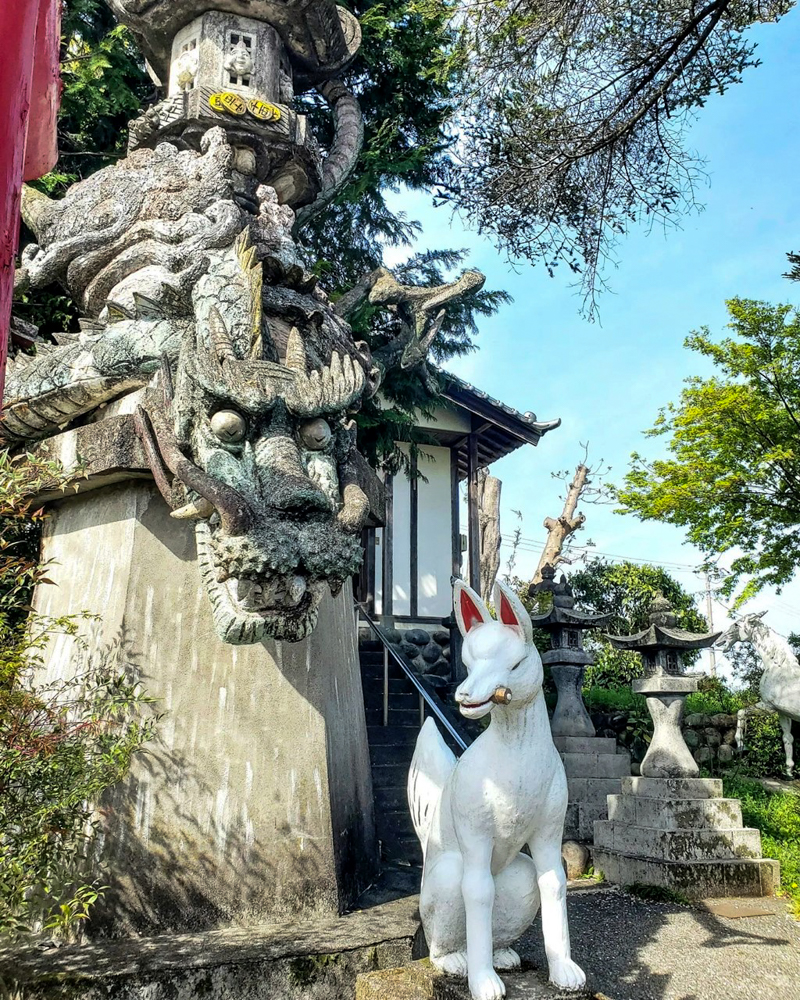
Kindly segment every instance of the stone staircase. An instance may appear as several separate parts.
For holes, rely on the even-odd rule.
[[[383,726],[383,647],[377,639],[362,639],[359,644],[361,671],[372,774],[377,832],[384,861],[421,866],[422,852],[414,831],[407,802],[406,783],[416,741],[421,726],[419,694],[392,657],[389,661],[389,702],[388,725]],[[456,755],[461,751],[450,744]],[[449,744],[448,734],[442,733]]]

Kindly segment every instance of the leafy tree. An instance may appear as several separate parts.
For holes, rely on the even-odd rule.
[[[594,308],[599,268],[633,223],[674,222],[694,204],[694,191],[703,163],[686,145],[687,129],[712,93],[722,93],[741,80],[745,69],[758,65],[754,44],[745,37],[750,25],[777,20],[794,6],[793,0],[710,0],[701,4],[679,0],[632,0],[626,3],[577,3],[572,0],[490,0],[462,5],[460,43],[448,64],[464,70],[459,96],[461,140],[441,195],[466,213],[480,230],[489,232],[514,256],[543,262],[551,273],[561,263],[580,276],[590,312]]]
[[[648,437],[667,437],[668,457],[648,463],[636,453],[618,497],[621,510],[645,519],[680,525],[712,564],[725,552],[736,552],[720,588],[724,595],[732,595],[740,583],[746,580],[736,600],[737,607],[768,584],[779,588],[791,579],[800,560],[800,460],[797,443],[800,426],[800,317],[793,307],[735,298],[727,303],[734,337],[713,341],[707,328],[691,334],[685,345],[712,361],[719,372],[709,378],[688,378],[678,403],[663,407]]]
[[[642,674],[642,662],[639,654],[613,649],[602,634],[627,635],[645,629],[649,624],[650,605],[656,596],[663,594],[672,604],[679,627],[698,632],[707,630],[706,620],[696,607],[693,595],[687,591],[661,567],[627,562],[611,563],[599,557],[589,560],[583,568],[571,572],[568,578],[578,608],[613,616],[603,630],[590,632],[585,643],[595,653],[596,663],[587,670],[587,686],[612,686],[623,684]],[[697,659],[697,654],[685,658],[684,662],[690,663]]]

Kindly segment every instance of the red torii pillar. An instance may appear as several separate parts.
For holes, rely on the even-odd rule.
[[[0,163],[0,400],[3,391],[14,276],[14,260],[17,250],[21,186],[22,182],[40,177],[54,167],[57,159],[56,120],[60,90],[59,63],[61,0],[0,0]]]

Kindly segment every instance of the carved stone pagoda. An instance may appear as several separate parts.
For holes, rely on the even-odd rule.
[[[621,884],[643,883],[667,887],[693,898],[772,895],[779,882],[778,863],[762,857],[759,830],[743,828],[740,801],[722,798],[722,780],[698,777],[699,769],[683,739],[681,724],[686,696],[697,690],[698,680],[683,673],[683,657],[687,652],[710,647],[720,633],[693,633],[679,627],[670,603],[661,595],[651,605],[649,627],[631,636],[607,636],[614,647],[641,653],[648,674],[633,681],[633,690],[645,696],[654,724],[654,735],[641,767],[641,776],[623,778],[621,793],[608,796],[608,819],[595,822],[593,862],[609,881]]]
[[[556,582],[553,566],[543,567],[541,583],[530,587],[530,594],[552,593],[552,607],[545,613],[531,617],[533,627],[550,633],[551,649],[542,654],[542,663],[550,668],[558,693],[558,700],[551,722],[551,731],[565,767],[569,789],[569,803],[565,821],[564,840],[592,841],[595,820],[607,818],[606,797],[620,790],[620,779],[630,774],[630,759],[626,752],[618,750],[615,739],[598,737],[583,701],[582,688],[586,667],[594,662],[593,655],[583,647],[582,635],[586,630],[607,624],[611,616],[576,610],[574,597],[565,576]]]

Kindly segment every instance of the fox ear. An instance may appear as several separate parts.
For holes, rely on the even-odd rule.
[[[517,595],[508,587],[498,580],[495,584],[494,593],[495,605],[499,621],[508,626],[518,628],[522,636],[528,644],[532,644],[533,640],[532,624],[529,615]]]
[[[477,625],[486,623],[492,620],[488,609],[478,594],[469,587],[463,581],[457,580],[454,583],[454,610],[457,623],[462,636],[465,637],[469,631]]]

